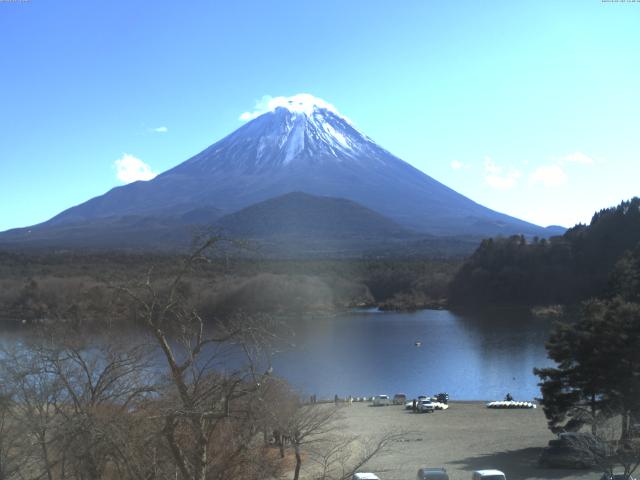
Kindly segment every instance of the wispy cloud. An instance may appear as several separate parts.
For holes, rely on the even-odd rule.
[[[261,112],[256,111],[252,112],[244,112],[239,116],[239,120],[244,121],[248,121],[258,117],[260,115],[265,112]]]
[[[583,153],[579,151],[575,151],[577,152],[570,153],[566,155],[556,158],[557,163],[562,164],[567,163],[571,163],[587,165],[592,165],[596,163],[594,159]]]
[[[127,184],[135,181],[142,180],[147,181],[156,177],[157,173],[153,172],[150,166],[138,158],[130,154],[124,153],[122,157],[114,161],[114,165],[116,169],[116,175],[119,180]]]
[[[541,184],[546,187],[560,187],[567,183],[567,175],[562,167],[556,163],[551,165],[544,165],[537,167],[529,177],[530,182],[534,184]]]
[[[168,132],[168,128],[165,126],[159,126],[161,127],[153,128],[152,130],[153,132],[158,133],[166,133]]]
[[[517,184],[518,180],[521,176],[521,172],[514,168],[510,167],[505,170],[504,168],[498,165],[488,156],[484,159],[484,177],[486,184],[495,189],[505,190],[514,188]]]
[[[256,101],[255,106],[253,111],[248,111],[244,112],[239,116],[239,120],[244,121],[248,121],[254,119],[267,112],[272,111],[279,107],[284,107],[290,110],[311,114],[315,106],[328,110],[340,116],[351,123],[350,119],[339,113],[335,106],[319,98],[307,93],[301,93],[288,97],[281,96],[275,97],[266,94],[260,99]]]
[[[583,166],[588,167],[593,165],[597,162],[593,158],[580,151],[576,151],[565,155],[551,157],[551,163],[540,165],[529,175],[529,184],[538,184],[550,188],[554,188],[564,186],[568,181],[569,176],[567,171],[572,170],[572,166],[579,167]]]
[[[471,165],[465,163],[458,160],[454,160],[450,163],[450,167],[455,170],[467,169],[471,168]]]
[[[271,110],[270,106],[269,106],[273,99],[272,95],[263,95],[263,97],[255,102],[254,110],[244,112],[240,115],[239,120],[244,121],[248,121],[258,117],[264,113]]]

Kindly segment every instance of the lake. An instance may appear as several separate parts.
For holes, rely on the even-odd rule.
[[[366,396],[404,392],[411,398],[421,394],[447,392],[453,400],[479,400],[502,399],[508,391],[517,399],[530,400],[540,396],[537,379],[532,372],[532,368],[553,365],[546,355],[544,345],[551,327],[551,321],[530,316],[528,312],[508,310],[468,314],[460,314],[444,310],[425,310],[414,312],[381,312],[374,310],[357,310],[332,317],[316,318],[296,324],[295,345],[276,355],[274,361],[274,374],[285,378],[306,395],[317,394],[319,398],[333,398],[334,394],[341,396]]]
[[[274,375],[287,379],[295,388],[306,396],[315,394],[320,398],[332,398],[337,393],[340,397],[403,393],[413,398],[421,394],[433,395],[440,392],[448,392],[452,400],[485,400],[502,399],[508,391],[517,399],[530,400],[540,396],[537,379],[532,372],[533,368],[553,365],[546,357],[544,345],[551,327],[551,320],[531,316],[527,311],[507,309],[463,314],[444,310],[423,310],[415,312],[383,312],[371,310],[354,310],[334,316],[318,316],[295,321],[292,336],[273,358]],[[19,344],[29,333],[19,329],[2,331],[0,343]],[[127,330],[124,337],[143,341],[145,334]],[[159,356],[160,365],[165,368],[164,360]]]

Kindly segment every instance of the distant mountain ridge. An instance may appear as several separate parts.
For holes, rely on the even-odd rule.
[[[544,228],[486,208],[461,195],[391,154],[361,132],[332,106],[309,95],[297,95],[251,121],[188,160],[146,182],[141,181],[115,188],[104,194],[64,211],[42,224],[0,234],[0,242],[31,242],[36,238],[45,245],[49,240],[62,244],[73,238],[73,245],[82,243],[83,231],[89,245],[101,230],[109,239],[108,225],[119,224],[135,238],[144,234],[134,230],[142,217],[155,226],[164,225],[169,230],[195,224],[204,225],[255,204],[293,192],[300,192],[319,197],[332,197],[352,201],[409,230],[428,235],[453,236],[488,236],[518,234],[545,236],[561,232]],[[119,247],[118,238],[107,242]],[[65,232],[74,232],[65,240]],[[164,237],[152,239],[156,244]],[[169,231],[167,239],[176,235]]]
[[[350,200],[328,197],[320,197],[300,192],[293,192],[255,204],[217,220],[216,225],[232,235],[257,238],[278,237],[282,236],[328,238],[395,238],[399,239],[414,238],[419,236],[385,217]]]
[[[466,255],[471,253],[479,241],[478,237],[444,237],[421,234],[407,229],[380,214],[349,200],[330,197],[321,197],[299,192],[294,192],[255,204],[221,218],[215,222],[216,229],[225,236],[253,241],[259,254],[278,258],[341,257],[387,257],[403,258],[446,257]]]

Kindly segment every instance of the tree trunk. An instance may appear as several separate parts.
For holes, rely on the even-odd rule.
[[[40,435],[40,445],[46,470],[47,478],[49,480],[53,480],[53,477],[51,469],[51,463],[49,459],[48,449],[46,442],[46,431],[42,431]]]
[[[180,471],[184,479],[189,479],[191,476],[186,461],[185,457],[175,436],[175,430],[176,426],[175,419],[171,416],[167,416],[165,419],[165,425],[163,429],[163,433],[172,453],[174,459],[176,463],[176,466]]]
[[[207,462],[207,451],[208,441],[205,433],[205,423],[206,421],[201,415],[199,419],[194,420],[193,424],[196,431],[196,444],[194,480],[206,480]]]
[[[628,439],[629,435],[629,412],[625,410],[625,411],[622,412],[621,417],[621,436],[620,440],[622,441],[626,441]]]
[[[295,448],[295,453],[296,463],[293,480],[299,480],[299,476],[301,467],[302,460],[299,445],[296,441]]]
[[[594,437],[597,436],[597,415],[596,400],[595,395],[592,395],[590,404],[591,414],[591,432]]]

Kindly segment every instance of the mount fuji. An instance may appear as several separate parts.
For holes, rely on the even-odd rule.
[[[359,130],[331,104],[305,93],[291,97],[279,97],[270,101],[268,109],[229,135],[189,159],[149,181],[140,181],[114,188],[106,193],[62,212],[43,224],[0,233],[0,242],[47,245],[120,246],[139,236],[155,246],[173,243],[180,230],[192,225],[216,224],[225,225],[225,216],[232,214],[237,218],[240,210],[296,191],[323,199],[344,199],[398,226],[394,231],[436,236],[488,236],[517,234],[547,236],[558,233],[489,209],[456,192],[385,150]],[[327,208],[339,217],[343,209],[335,208],[336,202],[327,202]],[[145,233],[155,230],[164,232],[152,240]],[[318,204],[314,201],[314,211],[318,211]]]

